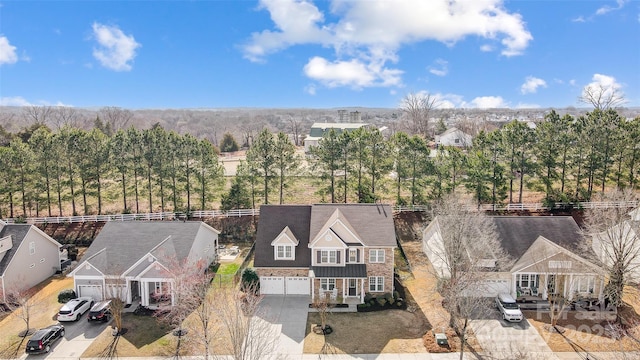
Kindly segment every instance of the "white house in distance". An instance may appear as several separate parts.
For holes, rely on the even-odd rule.
[[[6,302],[6,295],[14,291],[24,291],[29,289],[50,277],[61,269],[60,258],[60,244],[34,225],[26,224],[8,224],[0,220],[0,302]]]
[[[472,144],[473,137],[454,127],[448,129],[440,135],[435,135],[435,142],[437,146],[452,146],[466,148],[471,146]]]
[[[597,266],[578,254],[579,245],[583,240],[579,227],[571,216],[496,216],[491,218],[495,225],[501,246],[514,262],[509,268],[502,271],[494,271],[487,269],[487,275],[477,287],[478,293],[483,296],[492,297],[502,293],[509,293],[515,298],[526,297],[530,300],[545,300],[549,297],[559,295],[569,299],[580,297],[603,299],[604,279]],[[423,232],[423,250],[440,276],[447,277],[448,272],[442,259],[442,230],[436,217]]]
[[[142,306],[155,308],[165,305],[174,305],[172,273],[176,271],[177,264],[200,263],[207,267],[217,259],[218,237],[220,232],[203,222],[156,222],[150,221],[136,222],[107,222],[86,252],[76,268],[68,276],[74,277],[74,287],[78,296],[90,296],[96,300],[119,297],[128,304],[138,300]]]
[[[608,229],[596,236],[592,236],[592,248],[595,253],[602,262],[611,265],[612,259],[618,257],[616,253],[625,254],[626,252],[628,274],[629,280],[636,283],[640,283],[640,207],[628,213],[629,218],[621,223]]]
[[[314,123],[311,128],[309,135],[304,140],[305,153],[310,153],[310,148],[318,145],[320,139],[322,139],[323,135],[327,133],[332,129],[333,129],[339,134],[346,131],[349,132],[369,125],[365,123]]]

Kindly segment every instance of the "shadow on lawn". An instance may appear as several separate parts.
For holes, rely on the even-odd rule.
[[[163,324],[154,316],[134,315],[130,313],[123,314],[123,327],[127,329],[126,333],[121,336],[138,349],[144,346],[156,342],[171,331],[170,327]]]

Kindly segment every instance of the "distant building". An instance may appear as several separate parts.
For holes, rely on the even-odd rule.
[[[350,132],[362,127],[368,126],[368,124],[362,123],[314,123],[311,128],[309,135],[304,140],[305,152],[310,152],[310,148],[318,145],[319,140],[327,133],[333,128],[339,134],[345,131]]]
[[[452,127],[441,134],[435,136],[435,140],[436,146],[452,146],[464,148],[471,146],[473,137],[454,127]]]

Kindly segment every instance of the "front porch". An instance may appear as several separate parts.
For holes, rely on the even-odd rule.
[[[340,304],[359,304],[364,302],[365,290],[365,282],[367,277],[365,264],[349,264],[343,267],[312,267],[309,273],[311,281],[311,294],[313,298],[320,297],[326,298],[329,303]]]
[[[515,289],[514,295],[518,302],[527,303],[536,303],[540,301],[549,302],[550,298],[554,303],[563,302],[569,302],[586,299],[602,300],[603,279],[599,279],[595,274],[576,274],[568,273],[560,274],[538,273],[513,273],[513,282]]]

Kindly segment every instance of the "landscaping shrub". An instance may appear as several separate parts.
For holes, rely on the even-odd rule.
[[[257,292],[260,288],[260,284],[259,277],[255,270],[251,268],[245,268],[242,273],[242,287],[246,289],[252,289]]]
[[[67,289],[60,291],[58,295],[58,303],[65,303],[72,299],[74,299],[77,297],[75,291],[72,289]]]
[[[377,300],[378,304],[382,307],[384,307],[388,302],[385,297],[381,297],[377,298]]]

